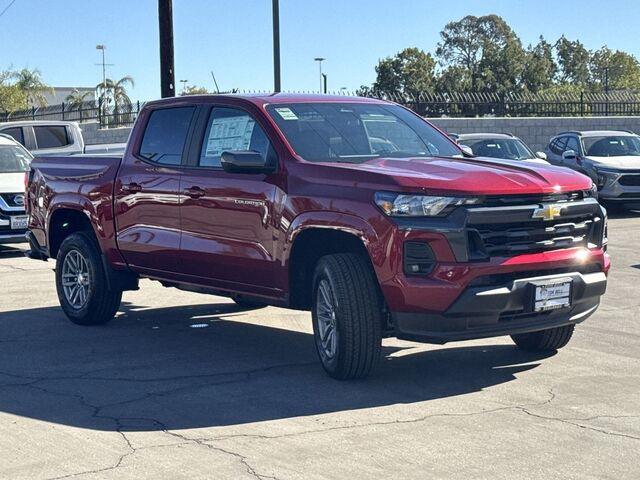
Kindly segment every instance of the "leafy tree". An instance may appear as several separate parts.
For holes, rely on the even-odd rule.
[[[65,103],[67,103],[70,110],[79,109],[84,103],[88,102],[92,92],[87,91],[81,92],[76,89],[74,89],[72,93],[68,95],[65,99]]]
[[[559,69],[558,74],[558,79],[560,83],[569,83],[584,86],[588,84],[590,79],[589,68],[590,53],[579,40],[569,41],[564,35],[555,43],[555,48],[557,56]]]
[[[113,123],[117,124],[130,121],[132,103],[127,90],[128,86],[134,87],[135,84],[132,76],[126,76],[116,81],[109,78],[105,79],[104,85],[101,81],[95,88],[100,98],[105,97],[106,104],[102,106],[103,114],[105,114],[109,105],[113,103]]]
[[[444,92],[468,92],[472,90],[471,83],[471,74],[465,67],[457,65],[455,66],[450,66],[442,71],[438,77],[436,83],[437,87],[437,91]]]
[[[525,54],[519,38],[503,19],[496,15],[490,15],[479,17],[469,15],[458,21],[448,23],[441,33],[441,41],[436,48],[436,55],[439,59],[440,63],[445,69],[455,67],[457,72],[465,72],[469,79],[470,90],[474,91],[505,92],[512,91],[519,87],[522,73]]]
[[[528,47],[525,53],[525,63],[522,75],[522,83],[526,91],[536,93],[548,88],[553,84],[557,71],[557,67],[553,53],[553,46],[540,35],[538,44]]]
[[[53,93],[53,88],[45,84],[42,79],[40,71],[36,69],[31,70],[25,68],[12,74],[15,79],[15,84],[17,88],[26,94],[28,103],[32,105],[46,106],[47,102],[44,93]]]
[[[435,85],[435,61],[431,55],[417,48],[407,48],[393,56],[380,60],[376,68],[377,77],[370,91],[363,91],[362,86],[359,93],[371,93],[375,95],[387,94],[400,95],[406,98],[412,98],[423,92],[433,92]]]
[[[199,95],[211,93],[204,87],[192,86],[186,86],[180,94],[181,96],[192,95]]]
[[[640,64],[636,58],[632,55],[618,50],[614,51],[606,47],[602,48],[594,52],[591,57],[589,67],[592,86],[597,90],[603,91],[605,88],[605,80],[608,75],[608,85],[611,90],[634,89],[640,89]]]
[[[18,110],[26,109],[28,106],[28,102],[26,93],[18,88],[15,84],[10,84],[8,81],[14,77],[14,72],[7,70],[5,71],[0,71],[0,112],[12,112]]]

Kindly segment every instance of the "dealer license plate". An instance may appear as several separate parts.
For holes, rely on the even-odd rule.
[[[537,312],[569,307],[571,303],[571,285],[572,283],[570,279],[563,279],[559,280],[551,281],[547,283],[535,283],[534,310]]]
[[[21,216],[12,216],[10,226],[12,230],[23,230],[27,228],[28,224],[28,217],[27,215],[23,215]]]

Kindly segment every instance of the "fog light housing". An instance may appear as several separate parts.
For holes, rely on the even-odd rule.
[[[428,275],[433,271],[436,262],[434,253],[428,243],[414,241],[404,242],[404,273],[407,275]]]

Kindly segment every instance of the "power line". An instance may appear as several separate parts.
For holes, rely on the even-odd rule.
[[[7,10],[14,4],[16,0],[12,0],[0,13],[0,17],[2,17]]]

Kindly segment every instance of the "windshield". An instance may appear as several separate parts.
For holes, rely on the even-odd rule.
[[[515,138],[485,139],[465,139],[459,140],[459,143],[470,147],[475,155],[485,157],[514,160],[524,160],[536,158],[532,151],[520,140]]]
[[[20,146],[16,145],[0,145],[0,173],[11,173],[24,172],[28,171],[32,157],[27,150]]]
[[[320,162],[327,161],[360,162],[379,157],[401,158],[462,155],[460,150],[445,136],[415,115],[401,107],[394,105],[344,103],[297,103],[272,105],[268,107],[269,113],[298,155],[307,161]]]
[[[601,137],[583,137],[583,141],[585,150],[587,156],[612,157],[621,156],[640,156],[640,137],[634,136],[605,136]]]

